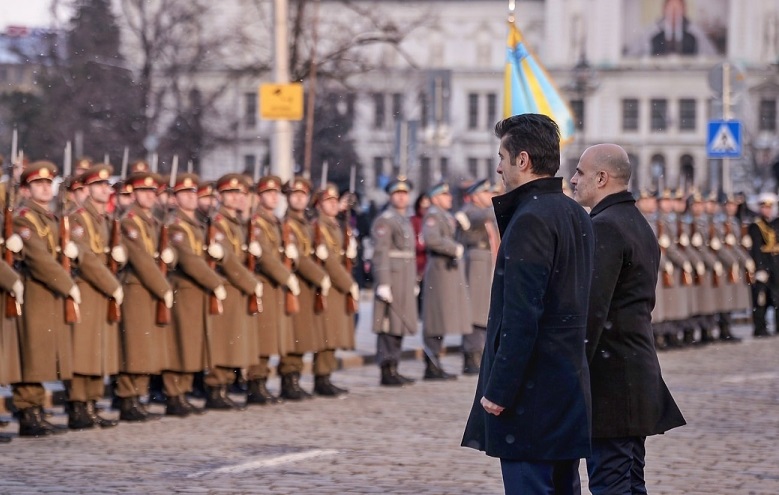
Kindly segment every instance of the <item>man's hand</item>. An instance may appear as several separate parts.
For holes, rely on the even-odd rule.
[[[320,284],[320,291],[322,295],[322,296],[327,297],[332,286],[331,278],[327,275],[325,275]]]
[[[494,403],[490,401],[484,397],[482,397],[480,402],[485,411],[496,416],[501,414],[505,408]]]
[[[211,243],[208,247],[207,252],[210,257],[216,260],[220,260],[223,259],[225,254],[224,249],[221,244],[215,243]]]
[[[376,297],[390,304],[393,302],[392,292],[390,286],[385,284],[382,284],[377,286],[375,293]]]
[[[111,248],[111,256],[116,263],[122,264],[126,263],[128,259],[127,251],[123,246],[118,245]]]
[[[256,258],[260,258],[262,254],[262,249],[258,241],[253,241],[249,243],[248,248],[248,252],[253,256]]]
[[[223,285],[219,285],[213,291],[215,296],[217,300],[222,301],[226,300],[227,295],[225,287]]]

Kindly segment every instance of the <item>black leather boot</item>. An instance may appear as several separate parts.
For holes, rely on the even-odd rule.
[[[299,374],[294,373],[284,374],[281,378],[281,398],[286,400],[295,401],[300,401],[306,398],[305,393],[299,386]]]
[[[168,397],[166,400],[166,405],[165,416],[174,416],[182,418],[189,416],[191,413],[190,409],[185,405],[182,396],[177,396],[173,397]]]
[[[232,402],[227,400],[226,389],[226,385],[221,386],[208,386],[205,406],[206,409],[224,410],[230,410],[234,409]]]
[[[327,397],[337,397],[339,394],[335,387],[330,383],[328,375],[321,375],[319,376],[315,376],[314,385],[314,392],[315,394]]]
[[[413,384],[417,381],[415,379],[402,375],[398,370],[398,364],[397,360],[390,363],[394,372],[402,382],[407,385]]]
[[[94,428],[95,425],[87,413],[86,408],[86,402],[74,401],[69,403],[68,414],[68,429],[79,430]]]
[[[476,353],[464,353],[464,357],[463,374],[468,375],[478,375],[480,370],[480,366],[481,356]]]
[[[51,435],[55,434],[53,430],[43,423],[40,413],[37,407],[29,407],[19,411],[19,437],[38,437]]]
[[[136,422],[143,422],[148,421],[148,416],[138,401],[137,397],[128,397],[124,398],[120,398],[120,403],[119,407],[120,413],[119,421]]]
[[[202,415],[207,413],[207,409],[196,406],[188,401],[185,395],[183,398],[182,396],[182,401],[185,407],[189,409],[190,413],[196,415]]]
[[[102,428],[108,428],[113,427],[119,425],[117,420],[105,418],[99,415],[95,401],[88,401],[86,404],[86,412],[94,424]]]
[[[406,384],[399,376],[395,367],[392,362],[388,362],[381,365],[381,376],[380,385],[385,386],[402,386]]]
[[[441,368],[439,367],[426,355],[425,358],[426,363],[426,367],[424,375],[424,380],[453,380],[457,378],[456,375],[450,374],[446,372]]]
[[[48,421],[47,417],[46,412],[42,406],[37,406],[37,414],[42,424],[53,432],[53,434],[62,434],[66,433],[70,430],[66,425],[54,424]],[[51,413],[49,417],[54,416]]]
[[[281,402],[279,398],[271,394],[268,390],[266,384],[268,379],[264,378],[259,379],[255,379],[248,381],[247,404],[253,404],[264,405],[273,404]]]

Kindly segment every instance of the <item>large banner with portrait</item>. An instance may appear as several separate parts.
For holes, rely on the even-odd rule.
[[[623,0],[623,55],[629,58],[638,57],[662,57],[671,55],[684,56],[714,56],[726,54],[729,0]]]

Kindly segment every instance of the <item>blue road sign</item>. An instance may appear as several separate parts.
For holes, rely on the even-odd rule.
[[[742,154],[743,139],[741,122],[736,120],[713,120],[708,122],[707,143],[707,154],[708,158],[740,158]]]

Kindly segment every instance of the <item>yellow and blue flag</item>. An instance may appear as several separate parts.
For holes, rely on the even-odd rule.
[[[573,116],[571,110],[558,91],[549,75],[523,41],[522,34],[512,21],[509,21],[509,33],[507,43],[507,54],[504,78],[504,95],[503,114],[504,118],[525,113],[537,113],[546,115],[554,120],[560,128],[562,144],[568,142],[573,138],[575,128]]]

